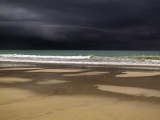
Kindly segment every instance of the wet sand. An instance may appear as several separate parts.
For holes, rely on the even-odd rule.
[[[145,70],[139,69],[112,68],[104,67],[70,66],[48,66],[44,66],[22,67],[0,67],[0,120],[68,120],[144,120],[156,120],[160,119],[160,71],[158,70],[153,70],[149,69]]]

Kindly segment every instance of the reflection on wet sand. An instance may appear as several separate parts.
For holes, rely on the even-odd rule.
[[[77,73],[73,74],[65,74],[62,76],[81,76],[88,75],[86,76],[93,75],[100,75],[105,74],[110,72],[103,72],[93,71],[91,72],[78,73],[76,74]]]
[[[160,72],[137,72],[127,71],[122,73],[125,73],[123,74],[116,75],[116,77],[140,77],[151,76],[160,75]]]
[[[70,69],[38,69],[40,70],[35,70],[25,71],[28,72],[57,72],[55,73],[64,72],[80,72],[84,70],[80,69],[74,69],[76,70]]]
[[[37,84],[45,85],[56,84],[61,84],[69,81],[59,80],[53,79],[55,80],[51,80],[41,81],[37,82]]]
[[[7,67],[0,67],[0,70],[10,70],[8,71],[13,70],[11,71],[18,70],[30,70],[41,69],[39,68],[19,68]]]
[[[0,82],[6,83],[10,83],[23,82],[32,81],[32,79],[23,78],[15,77],[0,77]]]
[[[118,86],[104,85],[94,85],[99,87],[97,88],[100,90],[101,90],[113,92],[118,93],[126,94],[138,96],[153,97],[160,97],[160,90],[145,89],[144,88],[130,87]]]

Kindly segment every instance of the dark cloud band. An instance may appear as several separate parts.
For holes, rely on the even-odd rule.
[[[5,49],[12,48],[10,45],[9,47],[5,44],[14,42],[19,44],[14,46],[13,48],[30,49],[43,49],[47,48],[47,46],[51,49],[135,49],[145,49],[160,50],[160,2],[157,0],[137,0],[133,1],[129,0],[76,0],[51,0],[38,0],[40,1],[32,0],[2,0],[0,7],[0,33],[1,41],[0,48]]]

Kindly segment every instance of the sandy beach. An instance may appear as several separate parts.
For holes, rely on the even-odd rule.
[[[113,68],[105,66],[94,67],[88,66],[70,66],[60,65],[62,66],[54,65],[42,65],[36,66],[11,66],[10,67],[2,66],[0,68],[0,120],[68,120],[156,120],[160,119],[160,70],[133,68]]]

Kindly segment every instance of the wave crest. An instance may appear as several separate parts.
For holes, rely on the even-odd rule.
[[[60,63],[67,64],[94,64],[101,65],[99,64],[108,65],[133,65],[150,66],[160,66],[160,56],[129,56],[123,57],[125,56],[119,57],[115,57],[97,56],[92,55],[84,56],[79,55],[75,56],[56,56],[34,55],[30,55],[12,54],[1,54],[0,57],[0,61],[5,61],[22,62],[29,62],[46,63],[55,63],[62,64]]]

